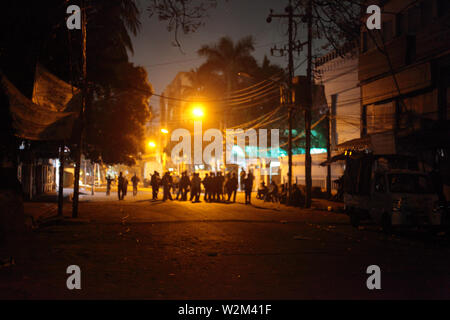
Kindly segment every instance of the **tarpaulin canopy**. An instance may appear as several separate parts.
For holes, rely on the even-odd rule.
[[[42,107],[53,111],[64,112],[79,112],[81,104],[81,91],[77,88],[60,79],[45,69],[42,65],[38,64],[36,68],[35,79],[33,93],[32,102]]]
[[[10,110],[16,135],[24,139],[44,141],[51,141],[66,140],[71,138],[75,121],[78,117],[78,111],[81,105],[79,94],[73,95],[71,86],[51,74],[42,67],[38,67],[36,73],[35,84],[32,101],[26,97],[2,74],[1,79],[2,86],[9,99]],[[74,93],[78,93],[78,89],[74,89]]]

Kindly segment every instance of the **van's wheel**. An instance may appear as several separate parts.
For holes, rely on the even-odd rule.
[[[351,208],[349,211],[350,222],[353,227],[357,228],[360,224],[360,216],[359,212],[355,209]]]
[[[382,227],[382,231],[385,233],[391,233],[392,231],[392,224],[390,216],[386,213],[384,213],[382,217],[381,225]]]

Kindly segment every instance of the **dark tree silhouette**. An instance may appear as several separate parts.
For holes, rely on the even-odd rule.
[[[133,163],[143,149],[143,126],[149,116],[148,99],[153,92],[144,70],[129,63],[128,54],[133,51],[130,33],[136,34],[140,28],[139,13],[134,0],[99,0],[86,2],[87,26],[87,73],[90,101],[88,105],[85,141],[86,155],[96,161],[101,159],[109,163]],[[10,32],[2,32],[3,37],[0,46],[0,68],[25,95],[31,98],[36,62],[41,63],[60,78],[79,87],[81,83],[81,32],[77,30],[69,31],[65,23],[67,2],[60,0],[50,0],[44,7],[41,3],[32,2],[25,6],[15,2],[8,2],[2,10],[1,28]],[[81,5],[79,0],[71,3]],[[100,134],[103,138],[107,136],[111,139],[101,139]]]
[[[167,22],[167,30],[170,32],[174,32],[174,45],[180,47],[179,34],[180,31],[185,34],[194,32],[204,24],[203,20],[208,14],[209,10],[216,7],[219,0],[150,0],[150,2],[147,9],[150,17],[157,16],[160,21]]]

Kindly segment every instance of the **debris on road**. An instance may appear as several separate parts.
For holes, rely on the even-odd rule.
[[[307,237],[306,237],[299,235],[297,235],[292,238],[295,240],[314,240],[314,239]]]
[[[209,256],[218,256],[218,253],[216,252],[210,252],[206,254]]]

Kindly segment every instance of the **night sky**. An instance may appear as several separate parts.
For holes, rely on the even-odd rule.
[[[288,1],[272,0],[259,1],[255,0],[231,0],[227,2],[219,0],[218,6],[210,11],[209,17],[205,19],[205,25],[196,32],[189,35],[181,35],[179,39],[182,45],[182,53],[179,48],[173,46],[174,34],[167,31],[165,22],[158,21],[157,17],[149,18],[145,8],[145,1],[140,2],[142,28],[138,36],[133,39],[134,53],[131,57],[132,62],[146,68],[151,83],[156,93],[160,94],[180,71],[188,71],[202,64],[205,60],[199,57],[196,52],[202,45],[216,43],[221,36],[230,36],[235,42],[248,35],[253,35],[255,40],[255,49],[254,56],[261,62],[265,54],[274,62],[286,68],[287,62],[287,57],[270,57],[270,49],[275,43],[279,46],[287,43],[287,19],[274,19],[270,25],[265,21],[272,7],[276,13],[283,13]],[[151,105],[157,108],[159,104],[159,97],[152,97]],[[305,58],[302,54],[296,62]]]

